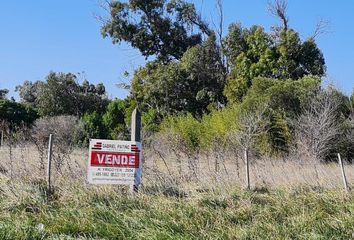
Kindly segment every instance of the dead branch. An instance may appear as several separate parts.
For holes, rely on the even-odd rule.
[[[273,15],[281,20],[283,25],[283,30],[287,31],[288,29],[289,17],[288,19],[287,12],[287,1],[285,0],[276,0],[272,3],[269,3],[268,6],[268,11]]]
[[[329,89],[319,93],[313,99],[302,111],[302,115],[297,119],[295,127],[297,143],[300,151],[305,153],[318,160],[325,160],[336,146],[337,139],[342,133],[338,114],[341,102],[332,89]]]
[[[310,38],[315,39],[319,36],[325,34],[329,33],[330,29],[330,23],[329,21],[324,19],[320,19],[317,23],[315,27],[315,29],[313,33]]]

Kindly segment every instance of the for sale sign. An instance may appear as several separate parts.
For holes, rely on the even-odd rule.
[[[106,184],[133,185],[139,186],[140,182],[142,165],[141,167],[141,145],[139,142],[129,141],[103,140],[95,139],[90,140],[89,152],[88,175],[88,182],[94,184]]]

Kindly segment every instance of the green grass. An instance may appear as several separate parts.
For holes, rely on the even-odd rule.
[[[41,185],[25,184],[11,186],[0,181],[0,239],[354,239],[354,195],[347,195],[342,192],[309,187],[305,188],[274,190],[261,189],[250,191],[244,191],[236,188],[225,192],[220,190],[206,191],[193,191],[186,194],[165,194],[147,189],[134,196],[124,195],[124,190],[110,187],[84,186],[79,184],[64,188],[57,188],[55,193],[49,200]]]

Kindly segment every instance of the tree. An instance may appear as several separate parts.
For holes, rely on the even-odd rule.
[[[40,115],[45,116],[74,115],[80,117],[86,112],[90,112],[97,111],[101,113],[105,111],[108,101],[106,94],[104,85],[101,83],[97,85],[90,84],[86,79],[83,82],[81,86],[77,81],[77,75],[70,73],[60,73],[50,72],[45,81],[37,81],[33,83],[29,81],[25,81],[23,85],[15,87],[20,94],[21,100],[24,104],[37,108]]]
[[[141,0],[129,0],[128,2],[114,1],[110,3],[108,7],[109,13],[108,19],[104,21],[101,31],[104,37],[110,37],[113,43],[127,42],[134,48],[138,49],[146,58],[150,56],[157,56],[157,59],[166,62],[172,59],[180,59],[186,50],[191,47],[201,43],[203,34],[209,35],[211,31],[207,25],[197,13],[194,5],[183,0],[155,0],[151,1]]]
[[[101,115],[96,112],[91,112],[93,113],[86,113],[81,117],[80,122],[80,130],[81,128],[80,136],[78,136],[78,139],[80,139],[81,144],[85,146],[88,144],[89,140],[93,138],[102,139],[106,139],[107,137],[107,133],[102,121],[102,115]]]
[[[213,34],[208,37],[206,41],[201,44],[189,49],[184,55],[181,60],[181,66],[187,74],[187,80],[189,87],[189,91],[192,95],[194,104],[190,106],[190,112],[200,115],[205,112],[210,104],[214,104],[217,107],[226,103],[226,100],[223,94],[223,90],[225,86],[226,78],[226,70],[222,60],[220,47],[216,44],[216,36]]]
[[[300,150],[304,153],[317,160],[321,160],[322,161],[330,159],[332,154],[336,153],[335,149],[338,149],[340,142],[340,138],[344,133],[342,126],[343,122],[341,111],[341,106],[343,101],[339,92],[332,88],[327,89],[319,92],[303,110],[296,122],[296,134],[298,142],[297,143]]]
[[[45,83],[42,81],[37,81],[33,82],[29,81],[26,81],[21,85],[16,86],[16,87],[15,91],[18,92],[21,99],[21,102],[32,107],[37,108],[38,104],[38,100],[41,93],[43,89],[43,87]]]
[[[39,113],[43,116],[71,115],[78,115],[78,100],[73,93],[77,92],[79,89],[76,83],[76,75],[69,73],[68,74],[62,73],[56,73],[52,72],[48,75],[46,83],[43,86],[42,92],[39,97],[38,102],[38,107]]]
[[[268,9],[271,14],[277,17],[281,20],[282,24],[282,27],[276,27],[275,30],[277,32],[284,30],[287,31],[288,29],[289,17],[288,19],[287,12],[287,1],[283,0],[275,0],[274,2],[269,4]]]
[[[279,32],[279,36],[275,37],[264,31],[263,27],[254,26],[249,29],[242,28],[240,24],[230,24],[229,33],[224,39],[225,53],[232,69],[224,92],[230,102],[240,102],[252,85],[253,81],[256,77],[262,77],[280,79],[291,79],[295,80],[300,79],[307,75],[313,75],[321,77],[325,74],[325,61],[322,53],[316,44],[313,38],[308,39],[302,42],[297,32],[292,29],[283,29]]]
[[[151,108],[156,109],[160,116],[167,114],[174,113],[184,110],[187,105],[187,101],[184,90],[186,89],[185,82],[186,77],[184,71],[179,67],[179,63],[175,62],[172,62],[166,65],[159,64],[158,62],[150,62],[145,67],[138,70],[135,74],[132,83],[131,95],[134,100],[141,105],[141,108],[145,111]]]
[[[128,102],[129,101],[116,99],[116,100],[111,101],[107,107],[106,111],[102,117],[103,124],[107,130],[108,136],[112,139],[121,139],[127,136],[128,132],[127,125],[125,119],[126,114],[126,110],[128,106]]]
[[[6,97],[9,91],[8,89],[0,89],[0,100],[5,99],[6,99]]]
[[[344,129],[344,133],[345,133],[344,137],[344,141],[341,142],[341,147],[339,151],[346,160],[353,162],[354,160],[354,103],[353,94],[352,96],[349,100],[349,107],[350,111],[348,116],[346,120],[345,119]]]
[[[320,87],[320,78],[316,77],[307,76],[298,80],[281,80],[269,78],[255,78],[252,85],[247,94],[239,105],[242,111],[249,112],[261,103],[267,105],[267,111],[266,113],[269,119],[267,126],[267,134],[263,135],[263,139],[258,139],[258,147],[263,153],[274,154],[284,153],[288,152],[293,140],[293,133],[292,120],[296,119],[300,114],[305,105],[309,102],[312,97]]]
[[[237,115],[237,119],[236,120],[237,124],[237,128],[230,132],[230,138],[239,146],[245,151],[249,151],[256,146],[260,136],[266,134],[268,130],[269,125],[267,121],[268,121],[269,116],[267,116],[268,108],[267,103],[257,102],[250,107],[246,109],[245,108],[241,108]]]
[[[7,100],[0,100],[0,122],[6,123],[8,125],[12,128],[26,126],[30,126],[38,117],[38,115],[36,111],[32,108],[16,102]]]
[[[145,109],[156,109],[158,114],[161,116],[183,112],[189,112],[195,115],[201,116],[204,112],[207,112],[210,105],[217,106],[224,103],[223,89],[225,84],[225,69],[221,62],[220,51],[216,43],[215,35],[211,35],[208,40],[187,50],[180,61],[172,61],[167,64],[162,64],[156,61],[148,63],[145,67],[136,72],[133,79],[131,92],[132,98],[140,104]]]

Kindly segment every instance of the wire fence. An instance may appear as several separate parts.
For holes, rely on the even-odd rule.
[[[244,160],[238,153],[227,151],[221,154],[212,154],[201,153],[194,155],[172,151],[166,147],[160,146],[159,151],[151,147],[143,149],[143,169],[142,186],[157,185],[164,187],[186,187],[197,186],[202,188],[219,187],[246,187],[246,168]],[[338,163],[321,163],[312,159],[284,158],[278,159],[267,157],[251,156],[249,172],[251,188],[265,187],[270,188],[283,188],[299,186],[309,186],[333,189],[334,188],[343,188],[342,172]],[[10,181],[45,181],[47,174],[46,164],[48,151],[46,147],[41,148],[30,142],[23,142],[14,146],[6,145],[0,146],[0,178]],[[52,182],[55,187],[66,181],[78,182],[87,185],[86,177],[89,158],[88,149],[84,148],[69,148],[62,152],[63,146],[57,146],[61,143],[54,141],[52,159]],[[354,179],[354,166],[344,160],[343,164],[349,186]]]

